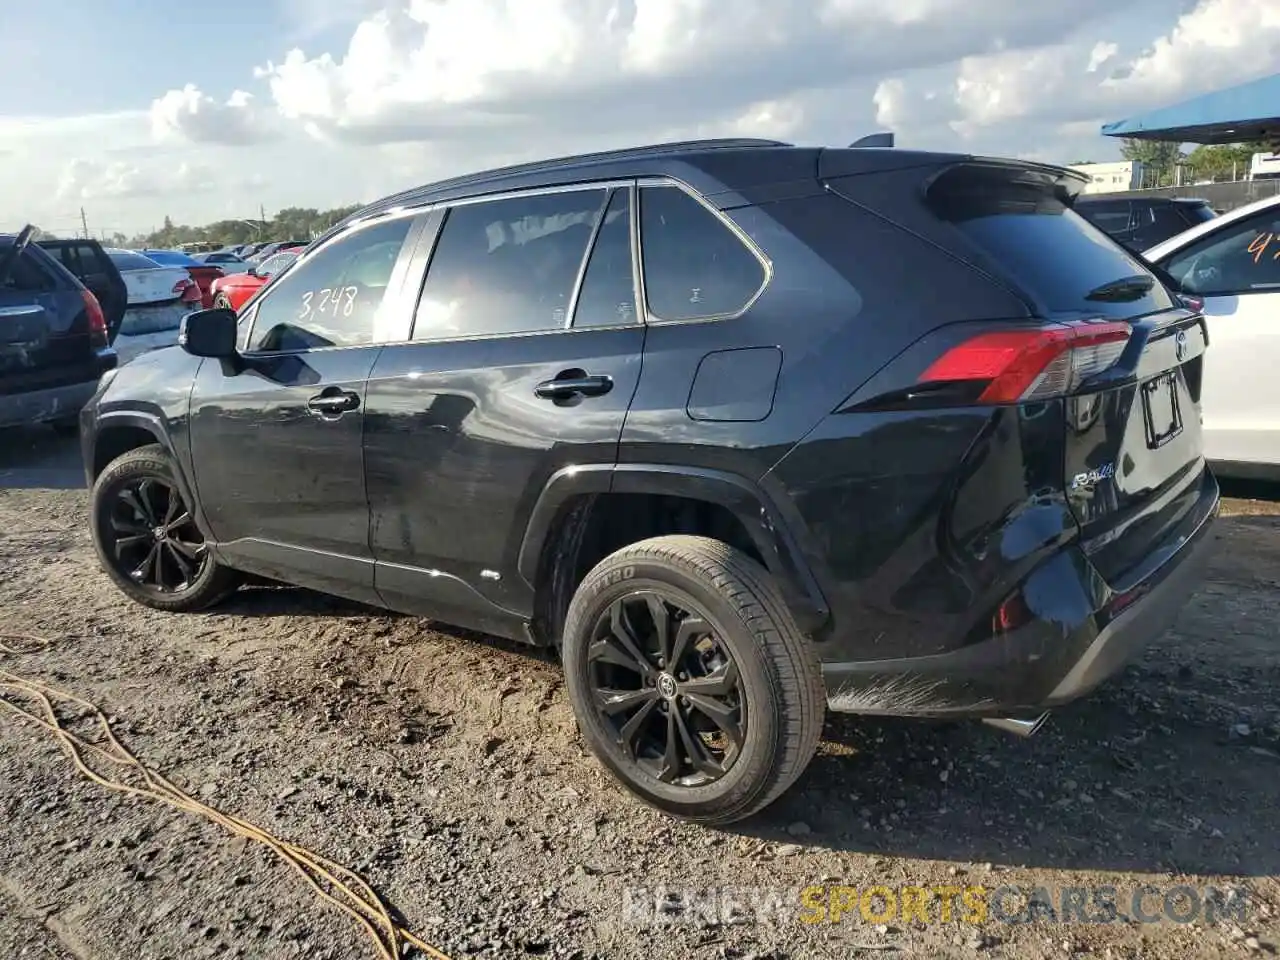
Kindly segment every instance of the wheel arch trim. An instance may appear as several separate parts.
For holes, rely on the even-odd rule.
[[[804,632],[813,633],[829,621],[830,609],[790,529],[778,507],[758,485],[739,475],[714,469],[665,464],[629,463],[573,466],[562,468],[548,479],[532,510],[518,554],[517,570],[532,590],[535,586],[544,551],[562,508],[574,497],[607,493],[632,493],[676,496],[713,503],[726,509],[740,521],[771,574],[776,578],[791,612]]]
[[[84,466],[88,487],[91,491],[99,475],[95,468],[98,444],[103,434],[117,428],[128,428],[139,429],[151,435],[158,444],[164,448],[172,463],[175,481],[184,500],[206,540],[213,541],[198,498],[195,494],[195,487],[187,473],[187,465],[176,449],[173,439],[162,418],[155,414],[138,410],[118,410],[98,413],[94,421],[92,435],[84,450]]]

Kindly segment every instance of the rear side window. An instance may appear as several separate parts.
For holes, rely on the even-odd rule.
[[[1148,208],[1145,215],[1154,233],[1162,239],[1174,236],[1188,228],[1189,221],[1185,219],[1174,205],[1157,204]]]
[[[1168,309],[1174,305],[1171,296],[1143,263],[1068,206],[1051,181],[1013,169],[957,167],[940,177],[929,190],[929,201],[936,214],[953,224],[968,240],[988,256],[1045,317],[1102,317],[1127,318]]]
[[[593,189],[526,196],[459,205],[448,212],[430,262],[415,317],[413,339],[420,340],[551,331],[567,327],[573,292],[596,224],[608,198],[607,190]]]
[[[1130,224],[1130,213],[1129,204],[1080,204],[1077,208],[1080,215],[1108,234],[1115,235],[1128,231]]]
[[[1201,203],[1192,204],[1188,203],[1178,205],[1184,217],[1190,224],[1195,225],[1216,218],[1217,215],[1209,204]]]
[[[640,189],[641,239],[647,307],[655,321],[676,321],[733,316],[743,310],[759,292],[767,278],[763,263],[725,222],[692,196],[675,186],[646,186]]]
[[[55,281],[46,269],[35,260],[35,256],[29,246],[12,266],[8,276],[0,285],[0,289],[25,292],[49,292],[56,289]],[[11,244],[1,244],[0,249],[0,260],[7,250],[11,248]]]

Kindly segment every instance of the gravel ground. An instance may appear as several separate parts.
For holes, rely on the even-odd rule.
[[[980,725],[830,718],[819,754],[796,788],[762,815],[724,832],[673,822],[632,801],[582,749],[556,664],[513,646],[295,590],[247,590],[213,613],[171,617],[129,603],[97,571],[86,531],[85,499],[75,448],[41,431],[0,431],[0,631],[37,633],[55,641],[45,652],[4,658],[2,668],[82,694],[103,706],[135,753],[203,800],[363,872],[419,934],[453,957],[814,958],[861,956],[1121,957],[1268,956],[1280,942],[1280,644],[1280,508],[1274,489],[1247,489],[1227,505],[1211,575],[1162,644],[1092,698],[1062,711],[1032,740],[1020,741]],[[157,803],[113,795],[79,777],[40,730],[0,716],[0,958],[356,958],[376,955],[353,921],[327,906],[264,849]],[[841,923],[741,922],[670,908],[663,924],[641,923],[623,904],[652,903],[657,887],[787,889],[832,884],[855,886],[1117,887],[1122,906],[1138,885],[1240,888],[1247,898],[1242,919],[1155,924],[867,922],[855,912]]]

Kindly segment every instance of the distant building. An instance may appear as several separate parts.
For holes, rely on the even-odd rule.
[[[1280,153],[1254,153],[1251,160],[1249,179],[1254,180],[1280,178]]]
[[[1114,162],[1073,165],[1071,168],[1084,174],[1091,180],[1084,188],[1082,193],[1089,194],[1119,192],[1140,189],[1143,185],[1143,164],[1138,161],[1118,161]]]

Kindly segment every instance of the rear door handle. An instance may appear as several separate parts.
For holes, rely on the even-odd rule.
[[[308,408],[324,417],[335,417],[340,416],[344,413],[358,408],[360,401],[357,393],[334,388],[330,388],[318,395],[311,397],[308,401]]]
[[[551,400],[565,400],[577,397],[591,397],[604,395],[611,391],[613,384],[612,378],[604,375],[586,375],[582,376],[560,377],[538,383],[534,389],[535,397]]]

